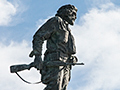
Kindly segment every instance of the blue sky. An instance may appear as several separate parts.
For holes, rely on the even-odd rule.
[[[87,8],[90,6],[85,3],[87,2],[83,0],[77,1],[64,1],[66,0],[58,1],[56,3],[56,0],[52,1],[48,0],[49,1],[43,0],[45,1],[41,0],[37,1],[27,0],[23,1],[13,0],[9,0],[10,3],[14,5],[14,9],[16,10],[13,15],[12,14],[11,16],[12,12],[8,15],[10,15],[10,18],[12,18],[11,22],[8,23],[8,25],[1,25],[0,29],[3,31],[0,31],[1,32],[3,33],[3,36],[0,37],[3,37],[5,33],[6,34],[11,38],[9,39],[17,40],[15,41],[26,39],[30,40],[32,38],[30,38],[36,29],[36,22],[40,19],[45,19],[49,17],[49,16],[53,16],[56,12],[59,7],[65,4],[69,4],[70,3],[74,5],[79,9],[80,7],[80,10],[78,12],[78,18],[86,12],[87,12]],[[10,32],[9,34],[5,32]],[[29,34],[28,36],[26,35]],[[11,36],[12,34],[12,38]],[[80,4],[77,4],[78,3]],[[20,37],[22,38],[19,38]]]
[[[32,37],[39,26],[40,26],[47,20],[55,15],[58,8],[63,5],[68,4],[73,4],[78,8],[77,19],[74,26],[70,26],[70,27],[75,38],[77,48],[77,52],[76,56],[79,58],[79,62],[84,62],[86,66],[77,66],[73,67],[71,80],[68,86],[68,90],[120,90],[120,70],[119,72],[120,64],[120,0],[57,0],[35,0],[37,1],[29,0],[0,0],[0,13],[1,11],[0,18],[0,53],[1,57],[0,58],[1,62],[0,67],[1,74],[0,75],[0,86],[1,90],[36,90],[40,89],[41,90],[46,86],[42,84],[36,85],[29,85],[21,81],[16,75],[9,72],[9,66],[15,64],[30,63],[34,58],[27,57],[32,49]],[[29,81],[39,81],[40,75],[38,71],[33,68],[29,71],[24,71],[20,73],[21,75]],[[45,50],[45,44],[42,49]]]

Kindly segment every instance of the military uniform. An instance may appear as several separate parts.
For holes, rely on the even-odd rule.
[[[70,72],[71,66],[69,65],[65,67],[63,66],[51,67],[47,67],[45,63],[49,62],[58,61],[67,62],[71,62],[69,58],[74,54],[76,53],[76,49],[73,34],[72,36],[71,31],[68,27],[68,23],[61,18],[62,17],[56,16],[48,20],[45,24],[41,26],[35,34],[33,38],[33,50],[37,51],[36,54],[37,55],[41,56],[42,49],[42,45],[45,40],[47,40],[47,46],[46,44],[47,49],[44,55],[43,68],[41,71],[41,75],[42,75],[41,79],[43,83],[47,85],[45,89],[43,90],[66,90],[66,88],[70,79]]]

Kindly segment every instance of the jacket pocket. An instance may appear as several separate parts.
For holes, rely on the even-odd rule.
[[[68,38],[69,32],[65,30],[59,30],[59,40],[62,42],[67,43],[68,42]]]

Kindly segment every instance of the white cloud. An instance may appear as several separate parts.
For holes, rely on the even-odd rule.
[[[28,9],[27,5],[24,5],[22,1],[18,0],[14,0],[10,1],[6,0],[0,0],[0,26],[12,26],[17,24],[23,21],[23,17],[21,17],[22,13],[26,11]]]
[[[116,90],[120,89],[119,84],[120,86],[120,70],[119,72],[120,64],[120,7],[116,7],[114,4],[110,3],[109,4],[101,5],[98,10],[98,8],[93,8],[81,18],[80,23],[82,22],[82,24],[72,27],[74,35],[75,35],[77,47],[77,55],[79,58],[79,60],[84,62],[86,66],[82,67],[75,67],[76,70],[73,72],[79,72],[81,73],[77,73],[77,79],[80,75],[79,82],[79,84],[76,84],[80,87],[76,89],[79,90]],[[71,83],[72,85],[72,80]]]
[[[25,83],[19,79],[16,75],[12,73],[11,75],[10,70],[10,65],[23,64],[28,64],[33,61],[33,57],[31,60],[28,56],[30,52],[31,48],[29,47],[28,42],[24,41],[19,43],[13,42],[12,42],[8,45],[7,45],[0,43],[0,61],[1,59],[0,68],[1,73],[0,76],[0,89],[3,90],[29,90],[40,89],[40,90],[44,88],[44,85],[42,84],[34,85],[30,85]],[[40,81],[40,76],[39,72],[35,69],[34,68],[29,71],[25,70],[27,71],[20,72],[20,73],[26,80],[34,82],[36,81]]]
[[[0,26],[7,25],[9,22],[10,24],[11,19],[12,21],[12,15],[13,17],[16,13],[16,8],[13,4],[6,0],[0,0]]]

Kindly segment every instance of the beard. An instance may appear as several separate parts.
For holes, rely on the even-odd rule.
[[[74,20],[69,20],[67,21],[70,25],[74,25]]]
[[[69,23],[67,24],[74,25],[75,19],[73,17],[69,16],[65,16],[64,20],[68,22]]]

